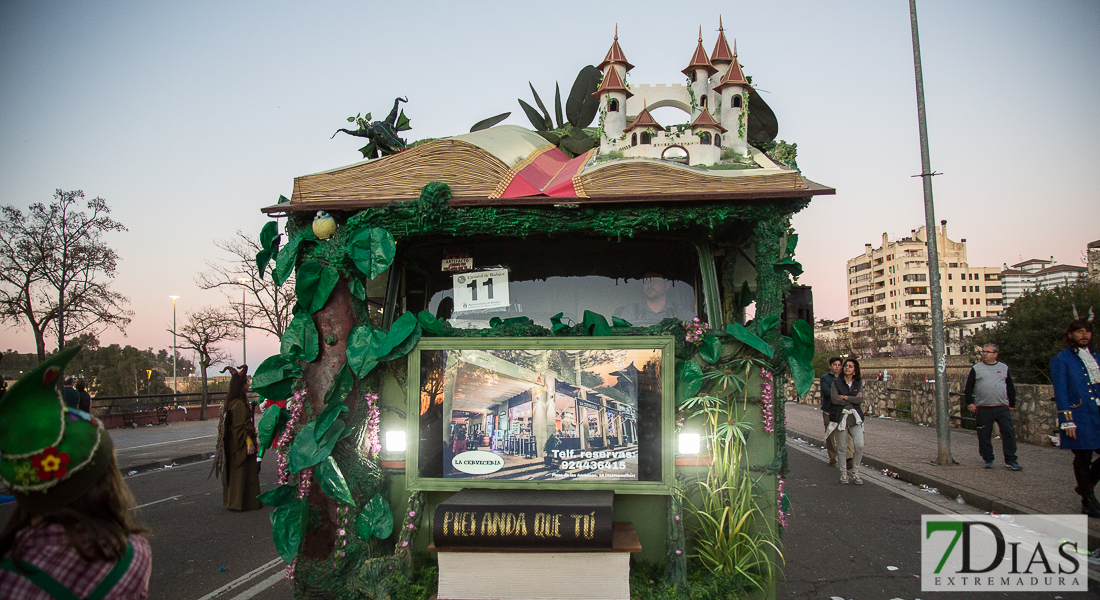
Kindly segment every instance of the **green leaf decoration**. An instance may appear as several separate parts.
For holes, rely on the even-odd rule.
[[[376,493],[366,505],[361,510],[356,523],[356,533],[363,540],[368,540],[372,535],[384,540],[392,535],[394,524],[394,516],[387,501],[380,493]]]
[[[576,78],[566,102],[566,116],[569,123],[576,128],[588,127],[594,120],[599,110],[600,100],[591,94],[597,91],[603,74],[591,64],[581,69]]]
[[[344,402],[350,394],[354,385],[354,375],[349,364],[345,361],[334,380],[326,392],[324,398],[326,407],[334,403]]]
[[[727,325],[727,333],[739,341],[749,346],[769,358],[774,357],[774,352],[773,348],[757,335],[738,323],[731,323]]]
[[[799,319],[792,324],[791,329],[792,337],[783,339],[787,346],[786,359],[799,396],[804,396],[810,389],[815,378],[812,361],[815,350],[812,326],[803,319]]]
[[[344,422],[339,420],[333,421],[318,441],[315,436],[315,432],[320,420],[314,420],[300,428],[288,453],[288,472],[296,473],[306,468],[314,466],[329,456],[335,443],[339,440],[346,426]]]
[[[755,325],[756,334],[762,338],[773,328],[779,324],[781,318],[777,315],[772,315],[770,316],[758,321]]]
[[[559,331],[568,327],[569,326],[561,322],[564,313],[560,312],[550,318],[552,325],[551,331],[555,333]]]
[[[256,256],[256,264],[260,279],[262,280],[268,264],[271,260],[277,256],[281,236],[278,233],[278,227],[276,221],[269,221],[262,229],[260,235],[260,243],[261,249]],[[286,202],[286,198],[280,195],[279,202]]]
[[[342,413],[350,411],[348,407],[344,402],[339,402],[326,407],[316,419],[316,425],[313,430],[315,438],[318,442],[324,438],[329,429],[336,421]]]
[[[354,505],[355,503],[348,485],[342,472],[333,458],[330,456],[318,464],[314,471],[314,476],[320,486],[321,491],[334,500],[345,504]]]
[[[357,378],[362,379],[378,364],[377,356],[371,350],[383,345],[387,332],[365,325],[359,325],[352,330],[348,337],[346,353],[349,366]]]
[[[470,132],[480,131],[494,126],[510,116],[511,112],[506,112],[480,121],[471,127]]]
[[[395,256],[396,246],[393,236],[386,230],[381,228],[374,228],[360,231],[348,242],[348,253],[358,269],[373,280],[390,266]]]
[[[743,281],[740,292],[736,296],[736,304],[738,309],[744,308],[750,305],[755,299],[747,281]]]
[[[781,271],[786,270],[796,277],[800,276],[803,272],[803,268],[801,264],[792,257],[787,257],[776,262],[773,266],[776,271]]]
[[[266,449],[270,447],[273,440],[277,439],[282,432],[289,417],[289,413],[284,409],[277,405],[273,405],[264,411],[257,426],[258,444],[258,454],[261,459]]]
[[[396,356],[391,355],[399,346],[408,345],[407,342],[415,335],[414,345],[419,339],[420,326],[415,314],[411,312],[406,312],[395,320],[386,336],[385,341],[375,352],[380,361],[385,361],[402,356],[412,349],[410,345],[403,353]]]
[[[798,234],[792,234],[788,239],[785,249],[784,254],[789,257],[793,255],[797,246],[799,237]]]
[[[301,499],[287,503],[274,510],[270,515],[272,526],[274,545],[281,558],[287,563],[292,562],[297,555],[306,523],[308,512],[308,505],[305,499]]]
[[[302,368],[296,360],[279,355],[275,355],[264,360],[256,370],[252,380],[252,389],[266,398],[275,401],[280,401],[289,397],[295,381],[302,376]]]
[[[711,333],[707,333],[704,338],[698,349],[702,359],[708,363],[712,364],[716,362],[721,358],[722,346],[721,341]]]
[[[689,361],[678,360],[676,364],[676,402],[678,405],[697,395],[703,383],[703,375],[702,370],[699,365],[693,362]]]
[[[421,325],[424,331],[437,336],[443,336],[446,334],[446,330],[442,322],[437,319],[429,312],[425,310],[418,313],[417,318]]]
[[[293,319],[287,327],[280,342],[280,353],[285,357],[292,360],[300,360],[306,362],[313,362],[319,354],[319,334],[315,324],[310,314],[304,311],[299,311],[294,314]]]
[[[549,131],[552,127],[552,123],[548,123],[549,119],[544,119],[542,115],[532,107],[521,99],[518,100],[518,101],[535,130],[539,132]]]
[[[499,317],[494,317],[490,319],[489,324],[490,328],[495,328],[503,324],[503,320]]]
[[[366,301],[367,298],[365,286],[361,280],[357,279],[351,279],[348,284],[349,292],[356,298],[362,301]]]
[[[555,81],[555,111],[556,127],[560,129],[564,127],[562,106],[560,90],[560,86]]]
[[[273,279],[276,284],[281,286],[293,271],[296,264],[298,253],[302,243],[307,242],[315,242],[317,239],[315,234],[309,229],[305,229],[297,236],[290,240],[287,244],[276,256],[276,263],[273,275]]]
[[[273,488],[259,495],[258,499],[265,504],[274,507],[279,507],[286,504],[295,498],[297,490],[297,485],[291,484],[285,484]]]
[[[612,334],[611,329],[605,317],[597,313],[585,309],[583,315],[583,319],[582,323],[584,330],[588,335],[595,336],[608,336]]]
[[[553,122],[548,111],[531,83],[529,81],[529,85],[537,105],[541,111],[544,122],[546,125],[546,129],[553,129]]]
[[[612,327],[634,327],[631,323],[617,316],[612,316]]]
[[[338,272],[333,266],[324,265],[314,260],[307,260],[298,267],[295,288],[298,304],[311,314],[316,312],[323,307],[334,288],[339,278]]]

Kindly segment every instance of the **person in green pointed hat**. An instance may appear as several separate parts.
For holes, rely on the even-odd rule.
[[[0,535],[0,588],[4,598],[21,599],[59,598],[112,599],[146,598],[151,567],[151,551],[143,535],[147,531],[132,519],[133,498],[118,469],[113,445],[100,420],[88,413],[65,405],[58,387],[63,369],[81,349],[77,346],[58,353],[15,383],[0,399],[0,481],[10,489],[16,500],[16,507]]]

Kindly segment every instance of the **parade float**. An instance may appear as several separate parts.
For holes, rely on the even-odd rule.
[[[252,387],[270,402],[258,425],[262,444],[278,464],[278,485],[260,497],[272,507],[273,538],[299,598],[647,598],[773,596],[782,563],[780,535],[785,522],[783,378],[805,392],[812,380],[812,327],[786,306],[788,292],[800,271],[790,219],[815,196],[834,192],[801,176],[792,145],[776,141],[777,119],[754,89],[722,32],[709,56],[700,37],[679,85],[631,85],[618,32],[602,63],[582,69],[565,102],[555,93],[553,117],[535,92],[537,108],[520,101],[534,130],[486,119],[466,134],[409,145],[398,133],[411,127],[398,98],[387,118],[351,117],[358,129],[341,131],[367,139],[362,162],[295,179],[292,196],[262,211],[287,220],[282,234],[274,220],[263,228],[257,265],[279,285],[294,285],[298,305],[277,354],[256,367]],[[685,123],[660,125],[649,111],[665,105],[683,110]]]

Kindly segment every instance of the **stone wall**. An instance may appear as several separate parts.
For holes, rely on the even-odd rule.
[[[914,384],[909,388],[894,387],[895,382],[885,382],[874,380],[864,380],[865,414],[871,417],[883,415],[931,427],[935,427],[935,384],[923,382]],[[1046,385],[1016,384],[1016,410],[1013,417],[1017,438],[1021,442],[1042,445],[1052,445],[1050,437],[1057,432],[1056,408],[1053,399],[1053,386]],[[952,427],[960,427],[963,422],[960,418],[962,395],[957,382],[949,382],[949,404]],[[805,396],[797,399],[799,403],[816,406],[820,405],[819,379]],[[797,398],[797,393],[788,378],[786,385],[786,397],[792,399]]]

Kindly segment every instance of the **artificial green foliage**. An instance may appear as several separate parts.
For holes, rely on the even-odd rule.
[[[256,264],[260,279],[262,280],[268,264],[271,260],[277,256],[281,237],[278,233],[277,223],[274,221],[269,221],[262,229],[259,238],[261,249],[256,256]],[[289,202],[285,197],[279,196],[279,203]]]
[[[343,473],[332,456],[328,456],[315,467],[314,476],[322,492],[329,497],[344,504],[354,505],[355,503]]]
[[[295,484],[284,484],[275,487],[259,495],[258,499],[266,505],[274,507],[280,507],[285,505],[296,497],[297,487]]]
[[[352,296],[362,301],[366,301],[367,299],[365,286],[361,280],[357,278],[349,279],[348,285],[349,291]]]
[[[280,401],[289,397],[295,383],[302,375],[302,368],[296,360],[279,355],[274,355],[264,360],[257,369],[252,379],[252,389],[265,398],[275,401]]]
[[[476,123],[470,128],[470,133],[490,128],[494,126],[510,116],[511,112],[506,112],[480,121]]]
[[[712,364],[716,362],[721,358],[722,348],[721,342],[714,334],[707,332],[698,348],[699,353],[701,358],[708,363]]]
[[[373,536],[383,539],[391,537],[394,525],[394,516],[386,499],[380,494],[375,494],[367,504],[362,507],[356,522],[356,531],[360,538],[365,540]]]
[[[418,221],[422,224],[441,223],[448,219],[454,218],[456,211],[446,203],[452,196],[449,186],[441,182],[429,182],[422,190],[418,198],[413,201],[414,209],[418,216]]]
[[[448,325],[444,322],[439,320],[428,311],[422,311],[417,314],[417,318],[425,332],[435,336],[443,336],[447,335],[447,329]]]
[[[307,260],[298,266],[295,284],[295,291],[299,305],[311,314],[316,313],[324,306],[339,280],[339,273],[334,267],[322,264],[314,260]]]
[[[422,328],[415,314],[410,311],[405,313],[394,322],[385,339],[384,343],[377,351],[379,362],[385,362],[400,358],[408,354],[419,340],[422,334]]]
[[[280,342],[280,354],[287,359],[306,362],[313,362],[319,354],[319,334],[311,315],[307,311],[299,310],[295,315],[285,330]]]
[[[336,403],[344,402],[351,393],[355,383],[353,371],[346,361],[342,366],[334,380],[325,394],[324,401],[326,406],[330,406]]]
[[[297,555],[302,538],[302,533],[305,527],[308,511],[308,503],[303,499],[287,502],[270,513],[270,518],[272,526],[274,544],[278,553],[283,560],[288,563],[292,562]]]
[[[612,331],[605,317],[597,313],[588,310],[584,310],[582,324],[586,335],[595,336],[608,336],[612,335]]]
[[[368,325],[359,325],[352,329],[348,337],[346,353],[347,363],[357,377],[362,379],[376,367],[379,361],[377,356],[371,351],[385,342],[386,332]]]
[[[792,337],[783,339],[786,351],[786,359],[799,396],[805,395],[811,389],[815,376],[812,362],[815,348],[812,326],[804,320],[800,319],[791,324]]]
[[[727,325],[727,333],[739,341],[751,347],[769,358],[774,357],[774,351],[771,346],[755,333],[738,323],[731,323]]]
[[[552,324],[551,331],[556,334],[558,332],[569,327],[569,326],[563,323],[562,320],[564,313],[560,312],[550,318],[551,324]]]
[[[389,267],[392,262],[396,252],[396,245],[393,237],[387,230],[380,228],[372,228],[358,232],[353,236],[348,244],[348,254],[357,268],[371,279],[375,278]]]
[[[615,328],[624,327],[629,328],[634,326],[630,322],[617,316],[612,316],[612,327]]]
[[[312,431],[316,442],[321,443],[336,420],[341,414],[350,411],[345,402],[339,401],[326,407],[313,423],[317,423]],[[345,432],[349,431],[345,426]]]
[[[316,235],[308,228],[302,228],[286,245],[275,257],[276,261],[275,268],[273,272],[273,280],[276,285],[282,285],[293,271],[296,265],[298,254],[303,244],[317,241]]]
[[[306,424],[300,428],[288,452],[287,470],[291,473],[296,473],[306,468],[314,466],[329,456],[335,443],[340,439],[345,427],[345,422],[338,420],[334,420],[321,436],[316,436],[315,432],[319,423],[317,419]]]
[[[277,439],[281,433],[289,417],[287,411],[278,405],[273,405],[264,411],[257,426],[258,444],[259,447],[258,452],[259,458],[262,458],[266,449],[270,447],[273,440]]]
[[[699,391],[703,382],[703,375],[702,370],[697,363],[689,361],[678,360],[676,364],[676,404],[680,405],[696,395]]]

